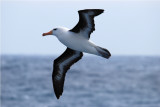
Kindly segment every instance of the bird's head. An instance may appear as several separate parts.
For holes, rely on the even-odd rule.
[[[55,35],[56,36],[63,35],[67,30],[68,32],[68,29],[63,27],[58,27],[60,28],[55,28],[52,30],[46,33],[43,33],[42,36],[51,35]]]

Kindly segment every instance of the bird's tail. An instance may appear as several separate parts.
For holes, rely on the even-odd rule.
[[[107,49],[97,46],[95,47],[99,55],[100,56],[101,56],[108,59],[109,57],[110,59],[111,54],[110,53]]]

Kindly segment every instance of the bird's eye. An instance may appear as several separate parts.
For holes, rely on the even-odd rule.
[[[57,30],[57,28],[56,28],[52,30]]]

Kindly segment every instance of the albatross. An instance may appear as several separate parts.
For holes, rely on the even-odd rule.
[[[55,35],[61,43],[65,45],[67,48],[62,55],[61,55],[56,59],[54,60],[53,64],[53,68],[52,79],[54,91],[57,98],[58,99],[59,99],[63,92],[64,83],[65,79],[65,75],[72,65],[81,59],[83,55],[83,52],[96,55],[103,57],[107,59],[111,56],[110,52],[106,49],[98,46],[93,43],[90,40],[89,42],[90,34],[95,30],[94,17],[99,15],[105,11],[102,9],[86,9],[84,10],[80,10],[78,11],[79,15],[79,21],[76,26],[71,29],[70,29],[63,27],[55,28],[50,31],[46,33],[43,33],[42,36],[51,35]]]

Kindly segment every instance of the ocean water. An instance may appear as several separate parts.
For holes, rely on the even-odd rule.
[[[1,95],[2,107],[160,107],[160,57],[153,57],[131,56],[112,56],[109,60],[99,57],[83,57],[78,63],[74,64],[71,68],[67,73],[65,82],[63,94],[58,101],[54,94],[52,86],[52,72],[53,60],[58,56],[2,56],[1,65]]]

